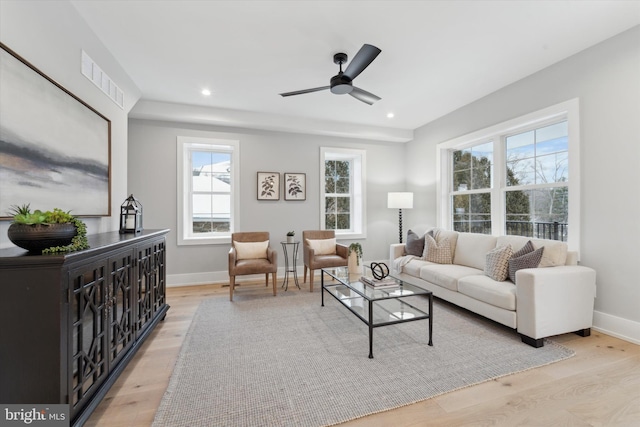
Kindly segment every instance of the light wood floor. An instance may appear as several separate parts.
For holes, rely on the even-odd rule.
[[[573,334],[558,336],[554,340],[576,351],[576,356],[567,360],[453,392],[415,404],[345,423],[346,427],[434,426],[640,426],[640,346],[593,331],[592,336],[584,338]],[[150,426],[168,383],[176,359],[193,315],[200,301],[210,297],[228,298],[228,288],[217,285],[168,288],[168,302],[171,306],[165,321],[161,322],[136,355],[89,420],[85,425],[115,427]],[[266,297],[272,297],[263,285],[243,285],[236,292],[264,293]],[[302,285],[302,291],[290,286],[288,292],[308,292],[308,285]]]

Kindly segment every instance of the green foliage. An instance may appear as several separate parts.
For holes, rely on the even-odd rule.
[[[355,252],[357,256],[357,265],[360,265],[360,260],[363,256],[363,252],[362,247],[360,243],[351,243],[349,246],[348,251],[349,255],[353,252]]]
[[[291,236],[291,237],[295,235],[295,231],[289,231],[287,234],[287,236]]]
[[[43,254],[52,254],[70,252],[86,249],[89,247],[87,239],[87,234],[86,224],[78,218],[72,217],[72,221],[66,221],[73,223],[76,227],[77,231],[70,244],[66,246],[59,246],[47,248],[42,251]]]
[[[58,208],[54,208],[54,210],[44,212],[37,210],[31,213],[30,204],[20,206],[16,205],[11,206],[9,212],[13,217],[13,222],[18,224],[31,225],[63,224],[68,223],[74,224],[76,228],[76,234],[72,240],[71,244],[64,246],[51,247],[43,250],[42,254],[51,254],[69,252],[85,249],[89,247],[87,239],[87,232],[86,223],[70,214],[70,211],[65,212]]]

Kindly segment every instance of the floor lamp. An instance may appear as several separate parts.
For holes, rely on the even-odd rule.
[[[388,208],[393,208],[399,210],[399,242],[402,243],[403,242],[402,238],[403,234],[402,229],[402,209],[409,209],[413,208],[413,192],[388,192]]]

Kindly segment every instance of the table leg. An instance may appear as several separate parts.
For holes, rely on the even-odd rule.
[[[428,345],[433,347],[432,338],[433,318],[433,296],[431,293],[429,296],[429,341]]]
[[[321,270],[321,306],[324,307],[324,271]],[[311,274],[313,274],[313,270],[311,270]]]
[[[294,280],[296,285],[298,289],[301,289],[299,283],[297,273],[297,265],[296,267],[297,262],[298,250],[299,245],[295,243],[294,248],[293,267],[292,272],[293,270]]]
[[[369,319],[368,323],[369,331],[369,356],[368,356],[371,360],[373,357],[373,301],[370,300],[368,303],[369,309]]]
[[[289,269],[288,260],[287,245],[283,243],[282,245],[283,249],[285,264],[285,275],[284,277],[282,286],[286,292],[288,289],[288,279]]]

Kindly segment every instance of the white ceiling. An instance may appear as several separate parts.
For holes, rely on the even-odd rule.
[[[412,130],[452,111],[640,23],[640,1],[303,1],[169,1],[144,1],[72,0],[73,5],[141,90],[143,99],[197,106],[197,114],[215,111],[209,122],[242,124],[263,113],[273,120],[310,124],[339,122],[366,127]],[[335,95],[327,91],[283,98],[278,93],[327,85],[338,70],[332,59],[334,53],[345,52],[351,59],[365,42],[383,50],[376,60],[354,81],[354,85],[380,96],[382,100],[370,106],[350,96]],[[200,92],[205,86],[212,91],[211,97],[203,97]],[[391,120],[386,117],[389,111],[396,115]]]

